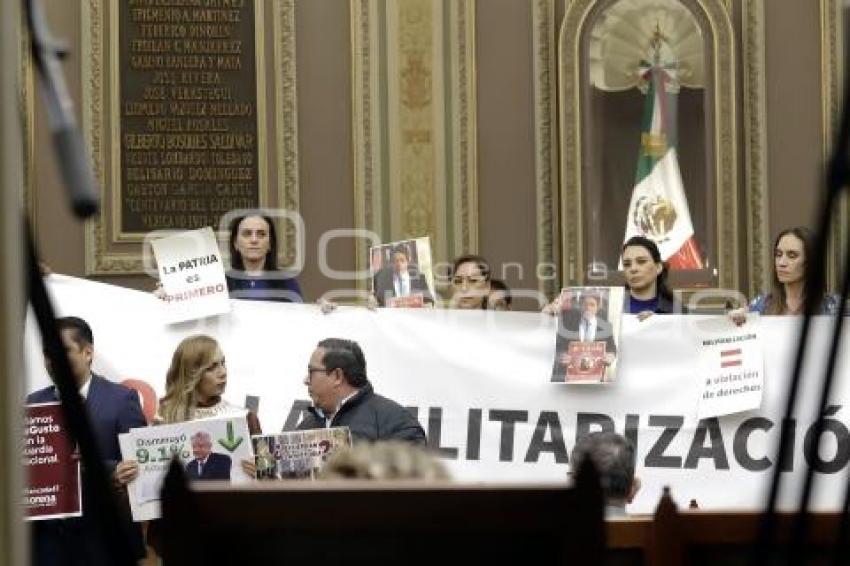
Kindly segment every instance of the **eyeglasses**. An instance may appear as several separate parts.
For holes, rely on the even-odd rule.
[[[486,282],[486,277],[478,275],[480,276],[454,276],[451,281],[454,286],[461,286],[465,282],[471,285],[476,285]]]
[[[326,368],[307,366],[307,375],[308,381],[312,381],[312,374],[316,372],[321,372],[327,374],[329,370]]]

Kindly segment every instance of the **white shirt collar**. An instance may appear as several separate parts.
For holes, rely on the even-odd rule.
[[[316,411],[321,417],[325,419],[325,427],[330,428],[334,417],[339,411],[342,406],[356,395],[359,391],[359,388],[338,402],[335,412],[329,416],[325,414],[323,410],[319,407],[315,406]]]
[[[82,399],[86,401],[92,380],[92,374],[90,373],[88,378],[85,384],[79,389],[79,393]]]
[[[79,394],[81,398],[85,401],[89,392],[92,380],[92,375],[90,372],[88,378],[83,386],[78,389]],[[58,388],[54,384],[54,389],[56,397],[58,398],[60,397]]]

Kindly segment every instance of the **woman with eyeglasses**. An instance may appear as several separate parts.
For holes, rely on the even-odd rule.
[[[486,259],[481,256],[471,254],[462,256],[454,260],[451,275],[451,294],[449,302],[449,308],[472,310],[477,309],[487,309],[490,290],[491,274],[490,267]]]

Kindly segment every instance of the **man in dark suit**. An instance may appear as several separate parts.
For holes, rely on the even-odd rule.
[[[111,474],[115,487],[122,490],[121,497],[127,498],[122,488],[138,476],[138,463],[134,461],[122,462],[118,439],[118,435],[146,424],[136,392],[92,373],[91,368],[93,356],[93,332],[85,321],[76,317],[64,317],[56,321],[70,364],[75,381],[83,398],[98,450],[107,470]],[[86,495],[83,491],[83,517],[58,520],[38,521],[33,524],[33,565],[97,565],[110,563],[105,556],[105,547],[93,516],[98,511],[86,505]],[[51,386],[28,395],[27,404],[59,401],[56,388]],[[133,547],[139,559],[146,555],[140,525],[133,524],[128,512],[126,518],[133,537]],[[52,379],[54,375],[50,362],[46,359],[46,368]]]
[[[600,310],[601,299],[598,294],[591,292],[584,292],[581,297],[579,308],[569,308],[563,312],[559,326],[556,341],[556,357],[553,372],[553,380],[562,382],[565,371],[571,360],[568,351],[570,342],[605,342],[605,366],[613,363],[616,355],[617,349],[613,334],[613,328],[604,311]]]
[[[391,249],[392,264],[379,270],[375,275],[373,281],[374,294],[379,306],[386,306],[393,298],[404,297],[421,294],[425,303],[434,303],[433,298],[425,278],[416,266],[410,264],[408,249],[402,244]]]
[[[230,480],[232,462],[230,457],[224,454],[212,452],[212,444],[210,435],[203,431],[199,431],[191,437],[192,449],[194,459],[187,464],[186,470],[190,479],[213,480]]]

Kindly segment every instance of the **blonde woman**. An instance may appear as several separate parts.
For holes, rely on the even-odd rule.
[[[246,410],[223,399],[223,395],[227,382],[227,374],[225,358],[216,340],[206,335],[195,335],[186,338],[179,344],[173,355],[171,364],[166,375],[166,392],[159,405],[158,423],[173,423],[199,419],[245,414]],[[247,416],[249,429],[253,435],[261,433],[259,422],[255,414],[248,411]]]
[[[174,352],[171,363],[166,375],[166,392],[159,404],[159,411],[155,419],[155,424],[168,424],[208,418],[246,415],[249,431],[253,434],[260,434],[261,430],[259,422],[255,414],[227,401],[222,398],[227,382],[227,372],[224,356],[219,345],[215,339],[206,335],[193,335],[182,340]],[[154,548],[158,555],[162,555],[162,536],[160,522],[156,520],[149,524],[147,539],[149,545]],[[256,467],[252,458],[240,461],[242,469],[250,476],[256,477]]]
[[[192,420],[246,414],[246,409],[228,402],[222,397],[227,383],[227,373],[224,355],[216,340],[206,335],[195,335],[186,338],[179,344],[173,355],[171,364],[166,376],[166,394],[160,401],[158,423],[174,423]],[[246,416],[250,434],[261,434],[261,427],[257,416],[248,410]],[[255,475],[254,461],[242,460],[242,468],[250,475]]]

